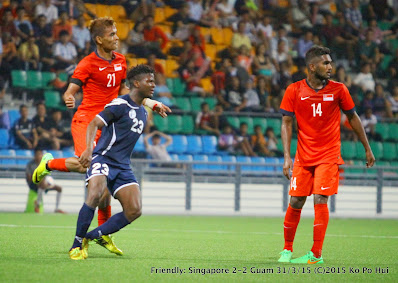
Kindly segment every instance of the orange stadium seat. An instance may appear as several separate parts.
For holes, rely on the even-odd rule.
[[[210,44],[205,44],[205,52],[206,56],[208,56],[211,60],[215,60],[217,55],[217,49],[216,45]]]
[[[129,29],[129,24],[126,22],[120,22],[118,23],[117,24],[117,34],[120,40],[124,40],[128,37]]]
[[[278,6],[284,8],[288,8],[290,5],[289,0],[278,0]]]
[[[166,62],[166,68],[165,73],[166,71],[166,77],[170,78],[174,78],[178,77],[178,74],[176,70],[178,69],[179,65],[177,61],[172,59],[167,59]]]
[[[164,8],[157,8],[155,9],[154,22],[156,23],[160,23],[165,21],[166,17],[165,18],[165,13]]]
[[[137,65],[142,64],[146,64],[147,63],[147,59],[145,58],[137,58]]]
[[[88,3],[84,4],[87,9],[88,10],[93,13],[97,15],[96,4],[93,4]]]
[[[155,59],[155,62],[161,65],[162,65],[163,69],[166,70],[166,60],[162,59]]]
[[[233,33],[232,29],[228,28],[223,28],[224,40],[224,44],[231,44],[232,39],[233,35]]]
[[[219,28],[211,28],[211,36],[214,44],[227,44],[224,41],[224,36],[223,29]]]
[[[211,78],[202,78],[200,81],[200,82],[202,86],[205,91],[205,92],[210,93],[212,93],[214,88],[212,82],[211,83]]]
[[[111,17],[117,21],[124,19],[126,19],[126,12],[123,6],[119,5],[111,5],[107,7],[111,8],[110,9],[110,13]]]
[[[133,67],[137,65],[137,59],[135,58],[129,57],[125,57],[126,59],[128,68],[129,68]]]
[[[170,7],[169,6],[165,6],[164,9],[164,14],[166,19],[174,14],[178,12],[178,10]]]
[[[165,33],[167,34],[165,35],[169,35],[168,36],[172,34],[171,27],[167,25],[156,25]]]
[[[104,17],[109,16],[107,17],[111,16],[110,11],[110,6],[101,4],[96,4],[96,9],[98,18],[99,17]]]
[[[211,31],[210,28],[204,27],[200,27],[200,31],[201,35],[205,38],[206,42],[210,42],[209,39],[211,35]]]

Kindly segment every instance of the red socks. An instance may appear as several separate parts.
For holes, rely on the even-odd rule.
[[[111,216],[111,207],[109,204],[107,207],[100,209],[98,209],[98,226],[100,226],[108,220]]]
[[[61,171],[65,172],[69,172],[69,171],[66,166],[66,164],[65,162],[67,158],[60,158],[56,159],[53,159],[48,161],[47,166],[48,169],[53,170]]]
[[[315,206],[314,204],[315,215],[313,231],[313,242],[314,240],[313,246],[311,250],[314,254],[315,257],[319,258],[321,257],[323,244],[327,228],[329,219],[329,212],[327,204],[316,204]]]
[[[286,212],[284,224],[284,234],[285,244],[284,249],[288,250],[293,251],[293,243],[297,228],[299,221],[300,221],[301,209],[297,209],[291,208],[290,203]]]

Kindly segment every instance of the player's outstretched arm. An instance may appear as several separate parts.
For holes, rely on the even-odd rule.
[[[94,145],[94,141],[96,134],[97,130],[102,128],[105,124],[104,123],[97,115],[90,123],[88,126],[86,136],[86,148],[84,152],[80,155],[79,161],[82,166],[86,168],[90,166],[92,158],[92,154]]]
[[[284,115],[282,119],[281,134],[284,153],[284,155],[283,174],[287,177],[286,178],[290,180],[290,171],[292,170],[293,166],[292,160],[290,155],[291,141],[292,137],[292,133],[293,117]]]
[[[164,118],[167,117],[167,113],[171,113],[172,112],[170,108],[167,106],[158,101],[147,98],[145,98],[143,102],[144,105],[149,107],[150,108],[154,111],[158,113],[160,116]]]
[[[349,123],[357,135],[359,139],[365,148],[367,164],[366,162],[367,169],[373,166],[375,162],[375,158],[372,151],[370,146],[364,129],[359,117],[355,111],[351,113],[346,113]]]
[[[70,108],[74,108],[75,106],[75,100],[74,95],[79,91],[80,87],[80,86],[74,83],[69,83],[68,87],[63,96],[63,98],[67,107]]]

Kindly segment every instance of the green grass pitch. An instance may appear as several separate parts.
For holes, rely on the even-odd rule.
[[[323,256],[326,264],[320,265],[305,265],[281,264],[277,262],[278,254],[283,248],[282,218],[228,217],[170,216],[143,216],[134,223],[114,235],[116,243],[126,254],[121,257],[111,254],[99,245],[90,245],[88,259],[83,261],[71,261],[67,253],[71,245],[74,235],[76,215],[45,215],[0,213],[0,282],[192,282],[265,282],[284,282],[288,281],[301,282],[398,282],[398,220],[330,219],[324,246]],[[311,248],[313,219],[303,217],[299,226],[294,247],[294,257],[301,256]],[[164,273],[154,273],[162,268],[177,271],[186,271],[182,274]],[[229,273],[208,274],[215,271],[228,268]],[[193,267],[197,273],[190,273]]]

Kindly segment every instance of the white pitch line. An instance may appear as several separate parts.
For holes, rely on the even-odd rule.
[[[238,232],[230,231],[208,230],[190,230],[168,229],[153,229],[131,228],[124,229],[122,230],[135,231],[140,231],[161,232],[196,233],[224,234],[240,234],[263,235],[283,235],[283,233],[261,232]],[[75,226],[56,226],[34,225],[26,225],[4,224],[0,223],[0,227],[17,228],[39,228],[62,229],[75,229]],[[387,239],[398,239],[398,236],[373,235],[356,235],[334,234],[326,234],[327,237],[358,238],[364,238]]]

